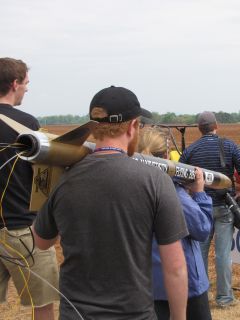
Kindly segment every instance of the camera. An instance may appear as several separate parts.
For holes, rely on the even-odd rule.
[[[225,199],[226,203],[231,211],[234,217],[234,226],[238,229],[240,229],[240,208],[236,200],[231,196],[229,192],[227,192],[225,196]]]

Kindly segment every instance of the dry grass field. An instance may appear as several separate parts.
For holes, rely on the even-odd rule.
[[[31,309],[21,307],[15,290],[11,284],[9,291],[8,300],[6,304],[0,306],[0,320],[31,320]],[[210,301],[213,320],[235,320],[240,319],[240,304],[223,310],[216,307],[214,301]],[[221,125],[218,132],[220,136],[228,137],[235,141],[238,144],[240,144],[240,124],[232,124],[230,125]],[[214,252],[213,247],[211,248],[209,269],[210,281],[211,285],[210,296],[214,297],[215,291],[215,280],[214,257]],[[197,128],[187,128],[185,137],[186,139],[186,145],[188,145],[200,137],[200,135]],[[73,129],[78,126],[48,126],[47,128],[49,132],[57,134],[62,134],[65,132]],[[233,287],[240,287],[240,265],[233,264]],[[181,137],[177,130],[173,129],[173,133],[176,138],[178,144],[180,145]],[[56,247],[58,255],[58,260],[60,264],[62,260],[62,256],[60,248],[58,244]],[[235,295],[240,301],[240,291],[235,290]],[[56,313],[56,320],[58,313],[58,306],[56,303],[55,307]]]
[[[224,137],[229,138],[236,142],[238,144],[240,144],[240,124],[219,124],[218,135]],[[46,127],[43,127],[49,131],[49,132],[60,135],[77,127],[78,125],[50,125]],[[200,137],[200,134],[198,128],[194,127],[187,127],[185,133],[185,140],[186,146],[187,146]],[[181,146],[181,135],[178,130],[174,129],[171,129],[173,134],[176,139],[179,146]]]
[[[219,124],[218,132],[217,132],[219,136],[229,138],[236,142],[234,143],[240,144],[240,124]],[[201,135],[197,127],[188,127],[190,128],[186,128],[185,134],[185,138],[186,146],[187,146],[199,138],[200,138]],[[173,129],[174,136],[178,137],[177,138],[178,143],[180,143],[180,132],[175,129]]]

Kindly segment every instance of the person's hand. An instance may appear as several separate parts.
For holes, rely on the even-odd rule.
[[[191,193],[192,192],[203,192],[204,190],[204,181],[203,172],[201,168],[197,167],[195,169],[195,181],[187,186]]]

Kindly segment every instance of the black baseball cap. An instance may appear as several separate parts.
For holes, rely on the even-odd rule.
[[[121,87],[110,86],[110,87],[102,89],[102,90],[95,94],[90,104],[89,115],[90,113],[90,119],[100,122],[114,123],[118,123],[125,122],[132,119],[136,118],[140,116],[144,116],[148,118],[151,113],[148,110],[141,108],[140,104],[136,95],[131,91],[125,88]],[[106,112],[107,116],[103,118],[94,118],[91,116],[91,112],[94,107],[99,107],[103,108]]]

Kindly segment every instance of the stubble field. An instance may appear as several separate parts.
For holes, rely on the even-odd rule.
[[[219,136],[224,137],[231,139],[237,143],[238,144],[240,144],[240,123],[238,124],[219,124],[218,133]],[[197,127],[187,127],[185,131],[185,137],[186,147],[201,136]],[[60,135],[77,127],[77,125],[50,125],[43,128],[47,129],[49,132]],[[177,141],[179,146],[181,146],[181,136],[180,132],[176,129],[172,127],[172,132]]]
[[[0,320],[28,320],[32,319],[31,314],[31,308],[24,308],[20,306],[18,297],[12,283],[8,293],[8,300],[4,305],[0,305]],[[240,304],[226,309],[217,309],[214,299],[210,301],[212,316],[213,320],[235,320],[240,319]],[[240,124],[230,124],[226,125],[220,125],[218,132],[219,136],[230,138],[238,144],[240,144]],[[211,248],[209,268],[209,274],[211,286],[210,297],[214,298],[215,292],[215,282],[216,278],[215,274],[214,261],[215,255],[213,245]],[[187,128],[185,135],[185,142],[187,146],[200,137],[199,132],[197,128]],[[48,126],[47,129],[50,133],[61,134],[60,135],[77,127],[77,125],[71,126]],[[240,288],[240,265],[236,264],[233,264],[233,287]],[[176,139],[178,145],[181,149],[181,134],[176,129],[172,129],[173,134]],[[61,263],[63,259],[60,246],[56,244],[56,247],[59,264]],[[240,300],[240,291],[234,290],[235,297]],[[56,320],[58,315],[58,305],[56,302],[55,307]]]

